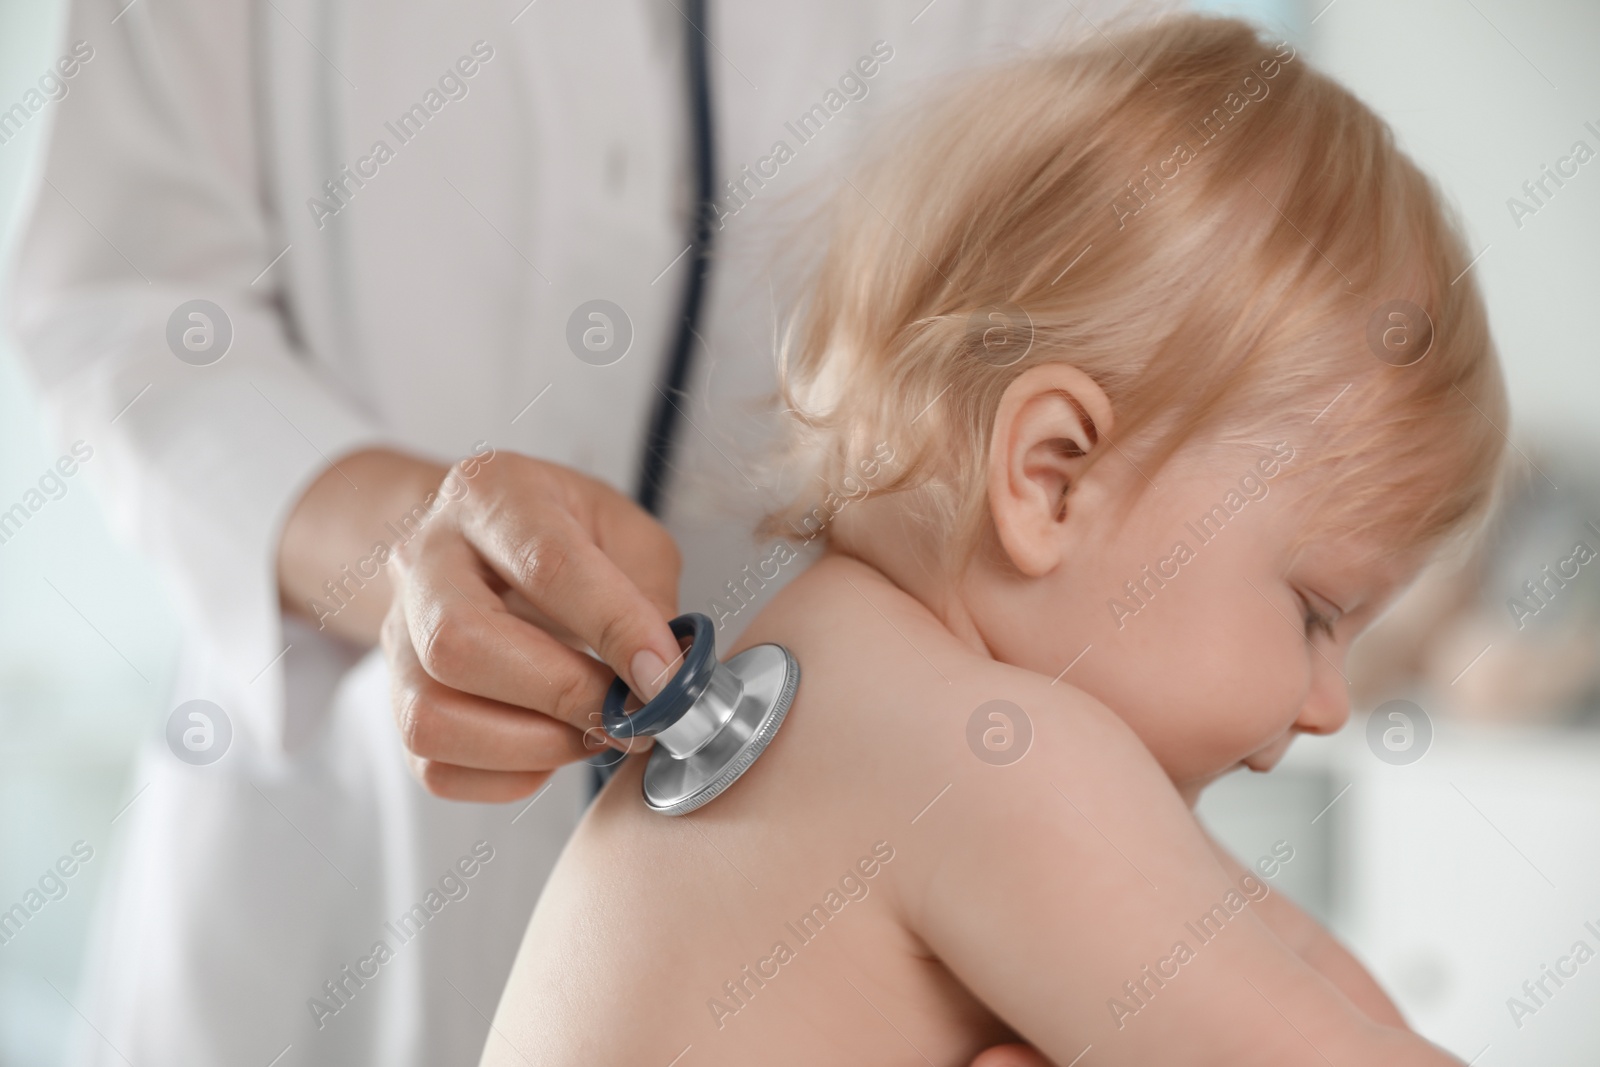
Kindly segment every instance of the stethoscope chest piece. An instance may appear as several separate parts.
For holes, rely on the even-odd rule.
[[[691,613],[673,619],[670,625],[676,637],[692,639],[682,667],[657,696],[630,715],[622,711],[629,691],[622,679],[614,681],[603,703],[603,726],[609,735],[622,741],[635,736],[654,736],[655,742],[643,775],[643,796],[649,808],[667,815],[681,815],[701,807],[723,792],[748,769],[770,742],[786,716],[799,684],[799,667],[793,656],[780,644],[763,644],[743,651],[723,664],[716,659],[713,621],[703,614]]]

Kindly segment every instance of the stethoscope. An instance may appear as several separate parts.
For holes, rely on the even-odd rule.
[[[703,806],[731,786],[765,750],[785,718],[800,681],[798,662],[784,646],[770,642],[744,650],[725,663],[717,661],[713,621],[702,613],[689,613],[670,621],[673,636],[690,640],[680,668],[659,694],[630,715],[623,709],[630,690],[620,677],[613,682],[603,704],[602,725],[609,736],[623,741],[650,735],[655,742],[644,772],[642,786],[644,800],[652,810],[678,816]]]
[[[612,683],[603,705],[602,726],[611,737],[624,741],[648,735],[656,740],[645,769],[642,788],[646,805],[662,814],[681,815],[707,804],[739,778],[765,749],[784,720],[800,680],[797,660],[780,644],[763,644],[743,651],[724,664],[717,660],[713,622],[703,614],[690,612],[669,623],[674,636],[691,641],[678,671],[661,692],[631,715],[623,711],[629,689],[620,677]],[[685,0],[681,10],[689,25],[684,35],[698,207],[680,329],[673,347],[645,446],[638,502],[650,512],[657,513],[679,412],[671,397],[683,392],[688,376],[709,265],[714,199],[714,141],[706,53],[706,0]],[[599,757],[598,774],[606,778],[608,757]]]

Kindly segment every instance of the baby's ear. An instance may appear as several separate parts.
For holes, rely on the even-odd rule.
[[[1085,463],[1112,428],[1112,409],[1106,394],[1086,373],[1066,363],[1049,363],[1029,368],[1008,386],[997,408],[989,449],[987,495],[999,540],[1014,565],[1028,577],[1040,577],[1052,571],[1062,558],[1065,526],[1074,512],[1067,500]]]

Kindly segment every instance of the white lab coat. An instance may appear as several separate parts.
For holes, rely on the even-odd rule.
[[[273,569],[276,539],[290,506],[326,463],[365,445],[388,443],[448,461],[480,442],[569,464],[629,491],[686,278],[690,187],[681,15],[669,0],[269,0],[76,0],[64,40],[94,49],[58,104],[13,278],[12,325],[63,438],[91,443],[98,487],[117,526],[161,566],[189,634],[173,704],[202,697],[223,707],[235,731],[230,751],[211,766],[190,766],[152,739],[131,782],[116,876],[100,914],[87,985],[74,999],[87,1021],[76,1063],[431,1065],[475,1063],[523,924],[587,796],[584,770],[565,771],[532,807],[451,804],[431,798],[408,777],[389,714],[383,666],[280,614]],[[703,610],[760,551],[749,535],[752,518],[771,499],[748,460],[773,426],[755,401],[773,387],[772,339],[786,289],[769,264],[783,211],[823,188],[876,110],[902,101],[932,74],[1082,25],[1072,6],[1033,0],[713,4],[710,58],[720,184],[787,142],[794,157],[723,222],[666,518],[685,549],[684,610]],[[636,332],[627,356],[603,368],[576,359],[565,342],[570,312],[595,297],[623,306]],[[166,344],[168,316],[193,297],[215,301],[233,324],[228,355],[207,367],[180,362]],[[893,55],[804,145],[789,128],[881,42]],[[409,938],[394,923],[420,903],[431,920]],[[398,132],[395,122],[420,103],[427,118]]]

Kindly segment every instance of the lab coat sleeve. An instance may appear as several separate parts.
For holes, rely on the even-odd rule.
[[[284,520],[301,493],[331,461],[381,437],[372,421],[329,386],[294,340],[293,318],[280,287],[284,249],[262,179],[265,136],[256,91],[259,44],[251,41],[265,7],[240,0],[175,0],[127,5],[127,0],[74,0],[60,54],[80,57],[64,98],[46,105],[48,127],[11,278],[10,325],[62,444],[82,439],[94,453],[83,469],[105,501],[115,527],[158,564],[190,633],[225,688],[216,698],[270,747],[283,741],[283,660],[271,664],[285,646],[275,571],[276,546]],[[204,367],[181,361],[168,342],[168,322],[179,305],[197,297],[215,302],[231,322],[233,337],[225,357]]]

